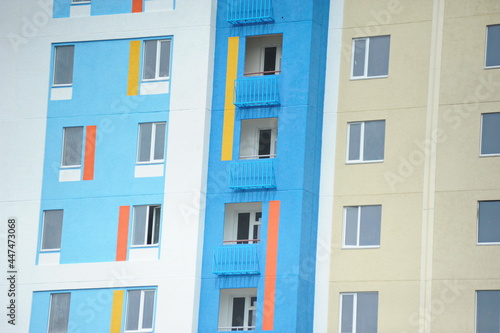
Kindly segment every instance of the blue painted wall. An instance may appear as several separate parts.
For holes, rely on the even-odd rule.
[[[42,228],[43,210],[56,209],[63,209],[64,213],[61,256],[61,263],[78,263],[115,261],[119,207],[128,205],[163,204],[164,177],[134,178],[136,162],[139,123],[168,121],[169,94],[163,94],[140,96],[127,96],[130,40],[106,40],[74,43],[75,49],[73,77],[73,95],[71,100],[49,101],[48,110],[42,195],[42,206],[40,218],[40,236]],[[94,172],[94,180],[59,182],[59,173],[62,157],[63,127],[97,125]]]
[[[91,15],[106,15],[117,14],[132,13],[132,0],[91,0],[91,4],[77,4],[72,6],[91,6]],[[54,0],[53,18],[66,18],[70,16],[71,0]]]
[[[273,0],[274,23],[233,26],[226,21],[226,0],[218,0],[212,117],[207,192],[207,200],[199,326],[198,332],[217,332],[220,289],[227,288],[241,288],[258,287],[257,332],[262,332],[262,317],[267,238],[267,212],[270,200],[279,200],[281,204],[278,249],[275,316],[273,332],[312,332],[313,315],[316,243],[323,107],[329,1],[323,0],[292,2],[284,0]],[[238,78],[243,78],[245,50],[245,38],[249,36],[273,34],[283,34],[281,73],[278,77],[279,93],[281,105],[276,107],[258,107],[236,110],[233,151],[233,161],[221,161],[222,133],[226,73],[227,45],[228,37],[239,36]],[[238,202],[263,202],[263,214],[259,257],[261,274],[256,276],[219,277],[211,272],[213,247],[222,246],[225,204]],[[238,160],[241,123],[241,119],[278,117],[278,132],[277,155],[274,159],[277,190],[234,191],[229,188],[229,164]]]

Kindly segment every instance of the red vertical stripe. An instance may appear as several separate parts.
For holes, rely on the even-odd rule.
[[[133,13],[142,12],[143,10],[143,0],[132,0],[132,11]]]
[[[86,135],[85,148],[84,161],[83,180],[94,180],[94,172],[95,154],[96,132],[97,126],[86,126]]]
[[[279,220],[280,210],[280,201],[271,201],[269,204],[268,229],[266,259],[266,268],[264,286],[263,322],[262,327],[263,330],[274,330],[274,315],[275,305],[276,283],[277,265],[278,243]]]
[[[126,261],[127,257],[128,231],[130,215],[130,206],[120,206],[119,210],[118,225],[117,245],[116,254],[116,261]]]

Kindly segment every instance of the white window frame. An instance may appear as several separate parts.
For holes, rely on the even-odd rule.
[[[71,5],[86,4],[90,4],[91,2],[91,0],[71,0]]]
[[[51,316],[53,309],[52,310],[53,297],[56,295],[69,295],[69,301],[70,305],[68,309],[67,310],[67,315],[66,320],[68,323],[68,329],[69,327],[69,319],[71,303],[71,293],[67,292],[69,293],[51,293],[50,296],[49,314],[48,318],[47,329],[47,333],[51,333],[56,331],[51,330]]]
[[[161,205],[158,204],[154,205],[137,205],[133,207],[134,209],[132,220],[132,230],[130,246],[131,248],[150,247],[157,247],[160,242],[162,218],[161,209]],[[146,219],[143,242],[140,244],[133,244],[134,240],[135,229],[137,228],[136,224],[135,213],[137,207],[146,207],[146,214],[145,219]],[[149,226],[149,220],[151,216],[151,212],[153,214],[152,221],[152,243],[150,244],[147,243],[148,234]],[[159,219],[158,228],[155,228],[155,223],[157,217]],[[158,242],[154,243],[155,235],[156,233],[158,237]]]
[[[56,45],[54,48],[53,70],[52,77],[52,87],[72,87],[74,82],[74,67],[75,49],[76,49],[74,44],[69,44],[65,45]],[[68,47],[70,46],[74,47],[73,48],[73,59],[71,81],[70,83],[55,83],[56,76],[57,60],[57,52],[58,48],[64,47]]]
[[[342,249],[363,249],[376,248],[380,248],[380,238],[378,245],[360,245],[361,227],[361,213],[362,207],[375,206],[380,207],[381,215],[380,221],[378,221],[379,225],[380,232],[381,232],[382,216],[382,205],[360,205],[358,206],[345,206],[343,213],[343,222],[342,245]],[[357,234],[356,245],[346,245],[347,218],[347,208],[357,208]]]
[[[142,289],[140,290],[134,289],[127,291],[127,300],[126,305],[125,314],[124,333],[145,333],[154,331],[156,302],[156,289]],[[128,300],[128,293],[131,291],[141,291],[140,303],[138,323],[139,329],[137,330],[127,330],[126,328],[127,322],[126,322],[128,315],[128,309],[129,305]],[[153,292],[154,294],[153,314],[152,315],[153,319],[152,324],[152,328],[142,328],[144,317],[144,301],[146,292]]]
[[[367,122],[378,121],[385,121],[385,119],[378,119],[380,120],[360,121],[347,122],[348,127],[347,132],[347,139],[346,162],[348,164],[352,164],[375,163],[379,163],[384,162],[385,156],[385,131],[384,134],[384,158],[375,160],[365,160],[363,159],[365,147],[364,143],[365,131],[365,126]],[[359,155],[359,159],[355,160],[349,160],[350,143],[351,135],[351,124],[361,124],[360,135],[360,139],[359,143],[360,145],[359,149],[360,151]]]
[[[84,145],[85,139],[85,126],[68,126],[63,128],[63,134],[62,147],[61,152],[62,150],[61,159],[61,168],[78,168],[82,166],[84,150],[85,149]],[[64,165],[65,156],[67,153],[65,148],[66,138],[66,130],[70,128],[81,128],[82,130],[82,139],[80,145],[80,151],[81,149],[80,156],[80,164],[68,165]]]
[[[255,244],[260,243],[261,239],[262,223],[262,202],[253,202],[251,203],[234,203],[226,204],[225,211],[224,232],[224,236],[223,245],[249,244]],[[249,236],[253,236],[254,232],[253,231],[255,226],[257,226],[257,238],[253,238],[248,240],[237,240],[238,230],[238,215],[241,213],[250,213],[249,230]],[[258,214],[260,214],[260,219],[257,219]]]
[[[357,318],[358,314],[357,307],[357,302],[358,294],[363,293],[365,292],[342,292],[341,294],[340,292],[339,321],[339,332],[341,332],[342,326],[342,320],[343,300],[343,296],[353,296],[353,301],[352,318],[353,322],[352,323],[352,333],[357,333]],[[378,316],[378,306],[377,308],[377,318]],[[371,293],[377,293],[378,295],[378,292],[368,292]],[[378,332],[378,328],[377,326],[377,330]]]
[[[136,164],[157,164],[164,163],[165,159],[165,155],[166,151],[165,144],[167,133],[166,122],[148,122],[144,123],[140,123],[138,129],[137,151],[136,156]],[[140,161],[141,145],[141,125],[152,124],[152,128],[150,140],[150,145],[149,149],[150,159],[146,161]],[[163,157],[160,159],[155,159],[154,157],[156,142],[155,143],[157,127],[159,125],[165,125],[165,132],[162,145],[163,149]]]
[[[237,331],[252,331],[256,330],[255,321],[253,326],[248,326],[247,324],[252,312],[255,317],[257,313],[257,305],[258,301],[256,288],[246,288],[244,289],[221,289],[221,302],[219,305],[219,322],[218,331],[223,331],[223,332],[236,330]],[[245,326],[232,326],[233,308],[233,303],[235,298],[245,298],[244,315],[243,322]],[[254,306],[251,305],[252,301],[252,298],[255,298]],[[224,308],[222,302],[228,302]],[[226,325],[221,325],[221,317],[223,321]],[[226,295],[222,295],[223,292]]]
[[[62,232],[64,220],[64,210],[60,209],[51,209],[47,210],[43,210],[43,217],[42,228],[40,244],[40,252],[57,252],[61,250],[62,238]],[[46,218],[47,212],[52,212],[55,211],[61,211],[62,213],[61,223],[60,230],[61,235],[59,241],[59,247],[57,248],[44,248],[44,238],[46,230]]]
[[[482,153],[483,139],[483,127],[484,115],[494,114],[498,114],[500,118],[500,112],[489,112],[487,113],[482,113],[481,116],[481,120],[480,139],[480,145],[479,152],[481,157],[487,157],[500,156],[500,153]]]
[[[391,35],[382,35],[378,36],[373,36],[367,37],[353,38],[352,43],[352,49],[350,75],[350,79],[353,80],[367,79],[386,78],[388,77],[388,74],[382,75],[368,76],[368,65],[370,44],[370,40],[375,37],[380,37],[389,36]],[[362,76],[354,76],[354,67],[355,49],[355,45],[356,41],[360,41],[365,39],[365,45],[364,72]],[[389,67],[388,70],[389,73]]]
[[[153,40],[143,40],[143,50],[144,48],[143,57],[143,66],[141,74],[141,78],[142,82],[161,81],[169,80],[171,75],[171,59],[172,39],[160,39],[156,40],[152,39]],[[144,72],[146,68],[146,55],[145,48],[146,42],[150,42],[155,40],[157,44],[155,62],[156,60],[155,69],[155,74],[154,78],[147,78],[149,79],[144,78]],[[168,76],[160,76],[161,48],[161,43],[169,43],[168,65],[169,67]]]
[[[500,63],[499,65],[487,66],[486,62],[487,60],[488,46],[488,42],[489,28],[493,26],[500,26],[500,24],[490,24],[492,25],[487,25],[486,28],[485,46],[484,63],[484,69],[491,69],[500,68]],[[500,55],[498,55],[499,56],[500,58]]]
[[[476,236],[476,245],[481,246],[496,245],[500,245],[500,240],[495,242],[480,242],[479,239],[479,235],[480,215],[480,203],[483,202],[498,202],[498,205],[500,205],[500,200],[481,200],[477,202],[477,211]]]

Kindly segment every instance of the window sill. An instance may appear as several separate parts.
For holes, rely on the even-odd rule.
[[[496,246],[494,245],[499,246],[500,244],[500,242],[477,242],[476,245],[479,246],[493,246],[491,245]]]
[[[491,154],[480,154],[479,156],[480,158],[491,157],[499,157],[500,155],[500,153],[495,153]]]
[[[350,79],[351,81],[364,80],[373,79],[377,79],[388,78],[388,75],[384,75],[382,76],[378,76],[356,77],[352,77],[351,75]]]
[[[375,245],[373,246],[344,246],[340,249],[345,250],[354,250],[371,249],[379,249],[380,247],[380,245]]]
[[[484,66],[484,69],[487,70],[492,69],[496,69],[500,68],[500,65],[497,65],[493,66]]]
[[[371,160],[367,161],[346,161],[347,166],[348,165],[355,164],[367,164],[378,163],[382,163],[385,161],[383,160]]]
[[[135,166],[134,175],[135,178],[154,177],[162,177],[164,174],[164,163],[148,163],[146,164],[138,164]]]

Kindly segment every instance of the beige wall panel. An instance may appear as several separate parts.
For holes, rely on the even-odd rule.
[[[500,24],[499,14],[467,17],[446,20],[444,25],[443,38],[440,105],[461,104],[469,104],[468,108],[475,108],[478,104],[499,100],[500,88],[500,69],[484,69],[485,61],[486,26],[492,24]]]
[[[445,8],[445,18],[460,18],[469,16],[484,15],[489,15],[492,13],[500,13],[500,3],[496,0],[455,0],[451,1],[446,1]]]
[[[436,203],[434,229],[433,278],[437,280],[445,279],[498,279],[500,268],[500,245],[477,245],[477,206],[479,200],[500,200],[500,189],[493,191],[460,191],[441,193],[436,194]]]
[[[494,190],[500,188],[500,177],[496,176],[500,170],[500,156],[486,156],[480,157],[481,113],[500,112],[500,102],[494,103],[482,103],[473,110],[462,105],[441,106],[440,111],[439,127],[442,131],[442,139],[438,146],[436,188],[439,191],[464,190]]]
[[[387,281],[418,280],[420,272],[421,224],[421,196],[417,194],[408,194],[406,195],[395,195],[336,197],[334,207],[332,235],[332,257],[331,280],[335,282],[350,281]],[[382,204],[381,235],[380,248],[362,249],[341,249],[342,243],[344,211],[343,206],[371,205]]]
[[[340,73],[339,112],[369,110],[384,110],[421,107],[426,105],[427,99],[429,62],[430,26],[429,22],[411,24],[383,26],[378,34],[363,34],[357,29],[345,29],[343,37],[343,53]],[[391,35],[389,65],[388,77],[384,78],[351,80],[352,38],[366,37],[376,35]]]
[[[425,140],[425,108],[406,109],[386,111],[386,110],[367,112],[343,112],[338,115],[337,142],[335,186],[335,195],[367,195],[385,193],[413,193],[422,191],[423,173],[423,160],[428,149]],[[384,156],[384,161],[379,163],[346,164],[347,138],[347,123],[354,121],[364,121],[386,119],[386,126]]]
[[[432,17],[432,0],[422,0],[418,1],[406,0],[351,0],[345,2],[344,9],[344,15],[343,19],[345,28],[357,28],[367,33],[376,33],[377,26],[403,23],[429,21]]]
[[[330,287],[330,297],[331,301],[328,331],[330,333],[339,332],[340,296],[340,292],[374,291],[378,291],[379,302],[378,306],[379,310],[378,315],[378,332],[414,333],[418,333],[419,307],[419,286],[418,282],[395,281],[397,282],[377,282],[357,283],[353,282],[339,283],[332,283]]]

